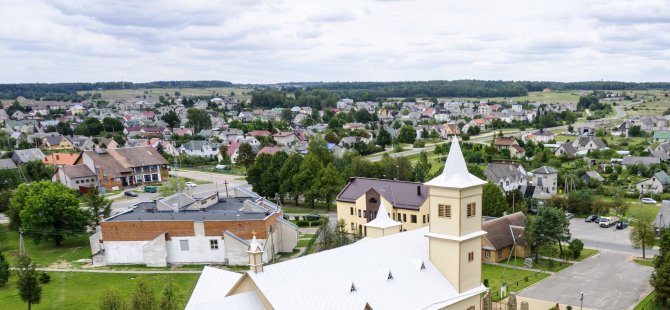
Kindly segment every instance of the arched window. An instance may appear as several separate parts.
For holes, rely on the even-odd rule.
[[[373,197],[372,197],[369,199],[369,203],[374,203],[372,204],[379,202]]]

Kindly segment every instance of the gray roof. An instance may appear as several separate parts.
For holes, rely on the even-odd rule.
[[[50,146],[51,145],[56,145],[60,144],[61,140],[66,139],[64,136],[57,135],[59,136],[50,136],[46,137],[46,139]]]
[[[577,151],[573,145],[569,142],[566,142],[560,145],[560,147],[562,147],[566,155],[574,155]]]
[[[578,147],[583,147],[587,145],[590,141],[593,141],[599,149],[607,148],[607,146],[600,138],[596,137],[578,137],[575,141],[575,145]]]
[[[664,171],[660,171],[654,174],[654,176],[662,183],[660,184],[666,185],[670,184],[670,175],[669,175]]]
[[[89,169],[86,165],[75,165],[71,166],[64,166],[60,167],[66,175],[70,178],[92,177],[94,177],[95,173]]]
[[[30,162],[35,161],[42,161],[46,157],[42,151],[38,148],[31,148],[33,149],[14,150],[14,154],[13,154],[12,158],[16,163],[21,164]]]
[[[13,169],[17,168],[16,164],[10,159],[0,159],[0,169]]]
[[[633,165],[638,164],[647,165],[660,164],[660,159],[655,157],[651,157],[631,156],[625,156],[622,161],[622,165]]]
[[[594,179],[599,181],[603,181],[605,179],[596,171],[586,171],[582,177],[582,179],[586,180],[590,179]]]
[[[156,202],[143,202],[139,203],[131,210],[113,217],[106,219],[105,221],[115,222],[138,221],[204,221],[226,221],[249,220],[261,220],[272,214],[269,212],[257,212],[239,211],[244,205],[244,200],[239,198],[226,198],[211,206],[204,210],[183,210],[178,212],[168,211],[156,211]]]
[[[206,144],[210,143],[208,141],[200,140],[192,140],[187,143],[185,143],[181,146],[185,149],[190,151],[193,150],[199,150],[203,148],[205,144]]]
[[[484,172],[485,177],[486,176],[487,180],[492,182],[497,183],[499,179],[504,178],[508,178],[515,179],[524,177],[524,174],[519,171],[513,164],[505,163],[489,163]]]
[[[558,171],[554,168],[546,166],[542,166],[542,167],[536,169],[531,172],[534,174],[549,174],[558,173]]]
[[[365,194],[368,190],[373,189],[388,201],[392,203],[395,208],[418,210],[428,197],[428,189],[423,183],[365,178],[358,177],[351,179],[344,189],[339,194],[335,200],[345,202],[354,202],[360,197]],[[417,187],[420,188],[420,196],[417,192]]]

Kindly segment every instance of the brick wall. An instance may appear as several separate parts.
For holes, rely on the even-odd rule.
[[[275,230],[276,214],[275,214],[263,220],[245,221],[204,221],[205,231],[206,236],[222,236],[224,230],[228,230],[239,237],[245,240],[251,239],[255,232],[257,239],[267,239],[267,231],[269,226],[273,226]]]
[[[167,232],[168,237],[175,236],[195,236],[193,221],[130,221],[128,222],[101,222],[102,237],[103,241],[132,241],[153,240],[159,233]]]

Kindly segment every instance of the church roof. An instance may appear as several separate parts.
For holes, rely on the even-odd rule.
[[[485,184],[486,182],[471,174],[469,172],[459,144],[458,140],[455,136],[452,141],[448,157],[442,174],[427,182],[426,185],[431,186],[454,188],[465,188]]]
[[[368,227],[382,228],[382,229],[401,225],[401,223],[393,220],[389,217],[384,204],[383,200],[382,200],[377,213],[375,219],[364,225]]]
[[[263,250],[261,245],[258,241],[255,235],[254,235],[249,245],[249,247],[248,251],[251,252],[262,252]]]

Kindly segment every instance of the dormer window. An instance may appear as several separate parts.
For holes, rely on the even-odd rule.
[[[387,280],[392,280],[393,278],[393,276],[390,270],[387,277]]]
[[[369,199],[369,203],[373,203],[372,204],[379,202],[373,197],[372,197]]]
[[[350,290],[350,293],[356,292],[357,290],[354,284],[352,283]]]

